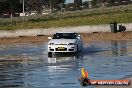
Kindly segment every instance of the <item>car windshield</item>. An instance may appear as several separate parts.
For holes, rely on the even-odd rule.
[[[55,35],[54,33],[53,39],[76,39],[77,37],[77,33],[56,33]]]

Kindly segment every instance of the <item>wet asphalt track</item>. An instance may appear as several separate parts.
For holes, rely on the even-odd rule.
[[[132,68],[131,70],[132,64],[132,41],[99,41],[97,42],[85,43],[83,52],[79,53],[78,55],[74,54],[54,54],[53,57],[48,57],[47,52],[47,43],[41,43],[33,44],[29,43],[5,45],[0,45],[0,88],[81,88],[81,86],[78,81],[78,79],[81,75],[80,68],[84,67],[88,70],[90,79],[120,79],[132,76]]]

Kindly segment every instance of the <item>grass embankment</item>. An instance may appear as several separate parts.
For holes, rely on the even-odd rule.
[[[62,14],[58,13],[54,13],[49,15],[44,16],[40,15],[27,17],[24,18],[25,21],[23,22],[22,20],[24,19],[21,17],[13,18],[12,20],[10,19],[0,19],[1,20],[0,25],[0,30],[7,30],[20,29],[24,29],[41,28],[59,27],[69,26],[73,26],[88,25],[92,25],[107,24],[111,22],[116,21],[119,23],[131,23],[132,21],[132,5],[128,5],[126,6],[121,6],[105,8],[94,9],[78,11],[69,12],[65,12]],[[60,17],[61,15],[61,19],[60,21]]]

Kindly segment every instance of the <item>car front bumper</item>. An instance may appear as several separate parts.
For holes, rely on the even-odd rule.
[[[48,45],[48,52],[76,52],[77,50],[75,45]]]

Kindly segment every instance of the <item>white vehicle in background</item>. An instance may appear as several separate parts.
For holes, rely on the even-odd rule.
[[[51,40],[48,42],[48,55],[50,53],[51,55],[54,51],[54,53],[59,52],[78,52],[82,51],[83,47],[83,43],[81,38],[79,34],[78,33],[70,32],[60,32],[56,33],[52,36],[54,37],[49,37],[47,38]]]

